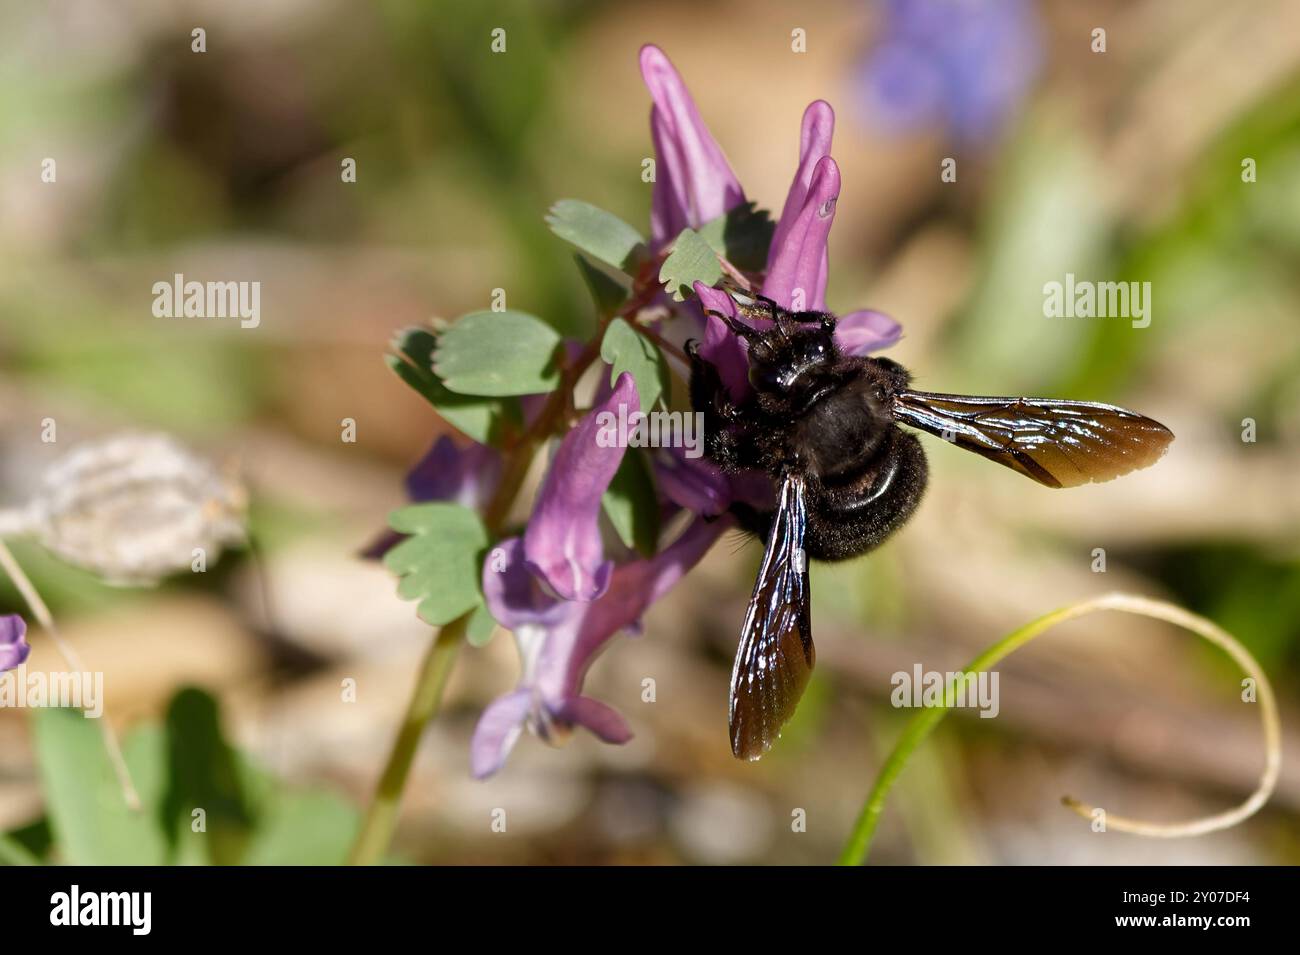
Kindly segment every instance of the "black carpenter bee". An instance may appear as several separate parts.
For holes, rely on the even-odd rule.
[[[757,759],[769,749],[796,707],[814,665],[807,559],[838,561],[864,554],[882,543],[908,520],[919,504],[927,482],[927,462],[918,438],[899,423],[934,434],[1053,488],[1105,481],[1156,462],[1173,439],[1172,431],[1152,419],[1118,407],[1094,402],[1033,398],[963,396],[910,390],[910,373],[891,359],[843,355],[834,343],[835,315],[816,311],[791,312],[760,296],[752,302],[735,301],[739,315],[761,323],[756,327],[712,311],[746,341],[752,394],[744,403],[734,403],[715,367],[700,357],[696,342],[688,342],[692,408],[704,414],[705,455],[727,473],[755,469],[773,477],[776,503],[770,512],[739,502],[731,507],[741,527],[767,542],[744,622],[731,678],[729,716],[732,751],[738,757]]]

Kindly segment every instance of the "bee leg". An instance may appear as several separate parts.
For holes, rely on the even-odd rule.
[[[690,361],[690,397],[693,410],[704,414],[707,432],[718,430],[739,420],[741,411],[732,400],[715,366],[701,357],[699,353],[699,341],[692,339],[686,342],[685,349]]]
[[[738,313],[750,319],[765,321],[776,321],[782,312],[781,306],[772,299],[760,294],[754,294],[752,303],[746,303],[736,302],[736,309]]]
[[[725,470],[739,469],[741,456],[735,426],[741,417],[739,409],[732,400],[716,368],[699,355],[699,342],[693,339],[686,342],[685,348],[691,365],[689,387],[692,410],[703,415],[703,431],[707,458]]]

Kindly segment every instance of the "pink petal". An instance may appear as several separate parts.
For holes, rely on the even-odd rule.
[[[784,307],[798,310],[823,309],[828,268],[827,241],[840,189],[840,176],[837,164],[830,156],[824,156],[816,164],[807,193],[800,208],[787,227],[780,245],[774,242],[769,257],[769,267],[762,292]]]
[[[633,737],[623,717],[613,708],[590,697],[579,696],[571,698],[559,707],[554,715],[560,720],[569,724],[584,726],[604,742],[614,744],[624,744]]]
[[[898,322],[883,313],[870,310],[860,310],[839,317],[835,331],[835,341],[840,350],[849,355],[860,356],[884,349],[898,342],[902,336],[902,329]]]
[[[546,592],[525,562],[523,541],[516,537],[501,541],[490,550],[485,560],[482,575],[482,587],[487,607],[498,624],[511,630],[530,624],[554,626],[570,612],[571,605]]]
[[[566,600],[589,601],[598,598],[607,588],[613,564],[605,560],[599,527],[601,500],[620,464],[626,449],[620,441],[609,447],[601,447],[603,415],[609,413],[617,417],[621,405],[628,416],[639,411],[639,400],[632,374],[622,373],[608,401],[593,408],[564,438],[541,487],[524,536],[524,552],[529,567],[549,585],[554,592]]]
[[[500,697],[487,707],[479,719],[471,741],[471,771],[474,778],[482,779],[495,773],[501,768],[523,729],[523,722],[530,708],[532,694],[526,689],[520,689]]]
[[[674,504],[701,516],[716,516],[724,513],[732,499],[730,481],[716,467],[703,458],[689,459],[684,448],[671,447],[662,450],[653,460],[656,481],[663,496]]]
[[[745,201],[744,193],[722,150],[702,120],[697,107],[681,77],[663,52],[657,46],[645,45],[640,52],[641,72],[654,104],[651,115],[651,133],[657,157],[656,178],[652,203],[652,238],[656,247],[672,240],[685,227],[697,228]]]
[[[583,678],[593,659],[606,642],[619,632],[635,625],[645,611],[660,598],[700,560],[720,535],[733,526],[730,518],[726,516],[710,521],[696,518],[679,537],[653,558],[633,561],[618,567],[613,574],[608,593],[586,607],[574,642],[564,645],[565,653],[560,657],[544,653],[538,679],[548,699],[567,698],[578,695]]]
[[[808,106],[802,118],[799,163],[774,233],[769,252],[769,267],[777,249],[783,247],[784,240],[803,206],[809,190],[815,168],[821,158],[830,154],[835,120],[833,109],[826,101],[816,100]]]

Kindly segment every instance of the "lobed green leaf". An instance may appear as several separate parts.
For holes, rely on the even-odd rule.
[[[481,443],[490,444],[499,440],[505,420],[518,416],[516,411],[500,400],[456,394],[448,389],[433,372],[432,357],[437,339],[431,329],[412,327],[399,332],[391,345],[396,353],[386,356],[387,364],[405,383],[428,401],[443,418],[467,436]]]
[[[398,593],[403,600],[418,600],[418,615],[431,625],[441,626],[476,608],[481,603],[480,578],[482,554],[490,542],[479,516],[469,509],[457,504],[438,502],[413,505],[396,510],[390,516],[389,526],[408,537],[384,556],[384,564],[400,577]]]
[[[623,372],[631,372],[637,387],[641,411],[649,412],[669,385],[667,364],[657,346],[634,329],[623,318],[615,318],[608,326],[601,343],[600,358],[611,366],[610,384],[614,383]]]
[[[691,292],[694,282],[701,281],[713,287],[724,275],[718,255],[706,240],[698,233],[688,228],[683,230],[673,244],[673,250],[665,260],[661,268],[659,278],[676,301],[684,301]]]
[[[595,258],[628,274],[634,274],[648,255],[646,241],[636,229],[615,215],[583,201],[571,199],[561,199],[554,204],[545,219],[552,232]]]
[[[507,310],[502,312],[482,311],[466,314],[438,336],[432,359],[433,369],[447,389],[462,395],[497,397],[537,394],[553,391],[560,379],[561,336],[554,328],[529,313]]]

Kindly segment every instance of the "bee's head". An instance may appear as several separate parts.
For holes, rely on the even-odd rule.
[[[840,356],[833,339],[833,326],[828,323],[817,325],[795,325],[779,323],[770,329],[750,338],[748,347],[749,383],[758,391],[781,396],[792,397],[817,388],[823,381]]]

